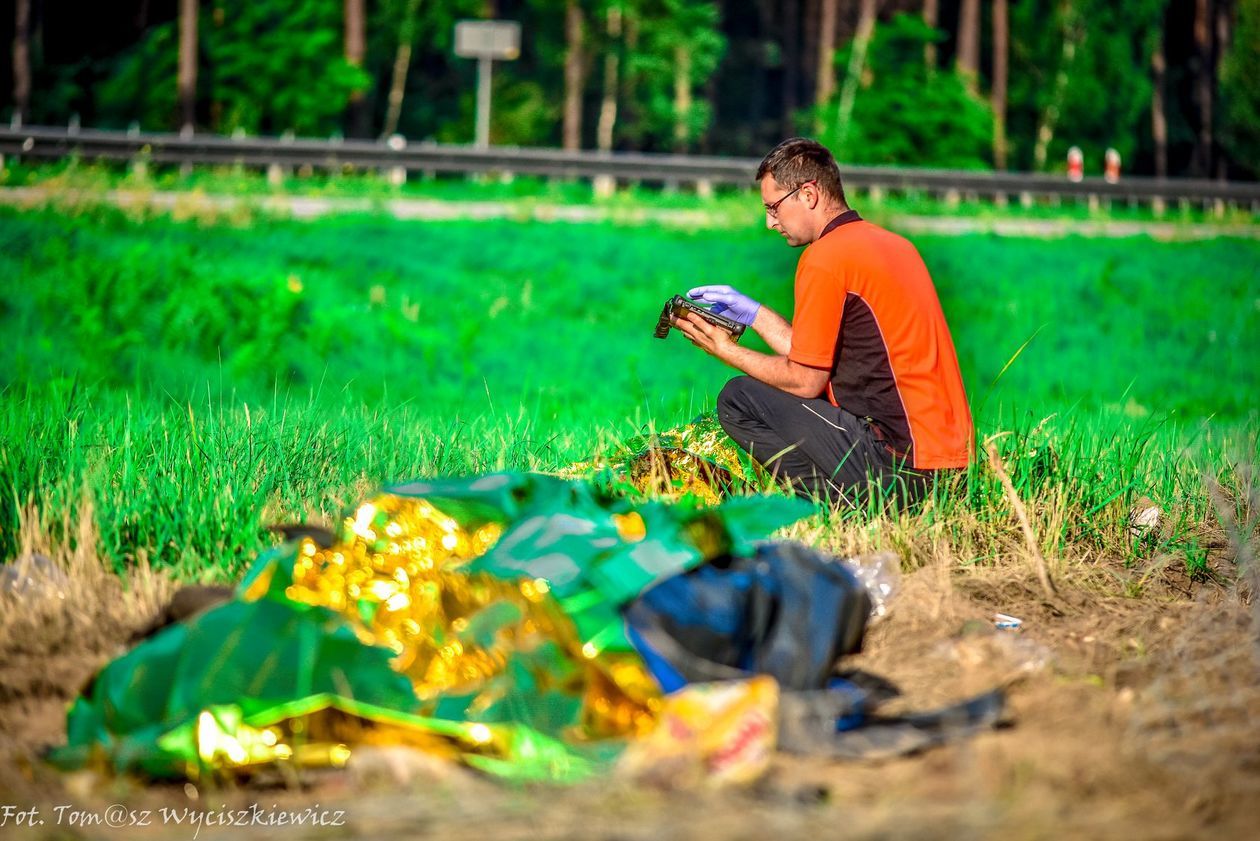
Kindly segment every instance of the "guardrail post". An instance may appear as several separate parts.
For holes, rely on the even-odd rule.
[[[407,176],[405,167],[396,165],[388,169],[385,174],[390,185],[400,189],[406,182]],[[386,144],[391,151],[401,152],[407,147],[406,137],[398,133],[394,133],[387,139]]]
[[[181,140],[192,140],[195,133],[194,125],[190,122],[184,124],[181,128],[179,134]],[[186,161],[180,164],[179,170],[181,177],[190,177],[193,171],[193,165],[190,161]]]
[[[994,195],[993,199],[996,206],[1003,208],[1007,207],[1009,200],[1008,195],[1004,192],[999,192]]]
[[[616,185],[616,181],[615,177],[605,174],[595,175],[592,180],[593,194],[596,199],[604,199],[611,198],[615,193]]]
[[[870,203],[878,205],[884,201],[885,195],[883,188],[879,186],[871,186],[868,196]]]
[[[248,137],[243,127],[238,126],[232,132],[230,136],[231,140],[235,142],[243,142]],[[243,159],[238,157],[233,159],[232,170],[235,173],[242,173],[244,166]]]
[[[1033,208],[1034,200],[1031,191],[1024,190],[1019,192],[1019,199],[1021,207],[1028,209]]]
[[[278,187],[282,185],[285,177],[290,173],[290,169],[276,162],[272,162],[267,169],[267,178],[269,185]],[[290,129],[283,132],[279,139],[280,144],[285,145],[291,144],[295,138],[294,132]]]
[[[957,189],[951,188],[945,192],[945,204],[950,208],[957,208],[961,201],[961,197],[960,193]]]
[[[1152,212],[1157,218],[1161,218],[1165,215],[1166,209],[1166,202],[1162,196],[1156,196],[1152,199],[1151,206]]]
[[[1222,199],[1218,198],[1213,201],[1213,213],[1215,218],[1219,219],[1223,219],[1225,215],[1225,203]]]
[[[130,162],[130,176],[136,180],[142,181],[146,179],[148,175],[148,151],[149,147],[145,146],[140,151]],[[138,121],[132,121],[129,125],[127,132],[128,137],[139,137],[140,133],[140,126]]]

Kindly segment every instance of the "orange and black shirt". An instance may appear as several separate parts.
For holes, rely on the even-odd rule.
[[[966,467],[974,449],[973,425],[955,349],[934,285],[919,253],[907,239],[865,221],[853,209],[833,219],[820,238],[806,248],[797,265],[790,360],[831,372],[825,395],[833,404],[870,421],[884,437],[886,444],[916,469]]]

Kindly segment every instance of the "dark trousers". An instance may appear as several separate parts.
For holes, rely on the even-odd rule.
[[[746,375],[731,379],[720,393],[717,403],[718,420],[725,431],[740,447],[778,479],[789,481],[797,494],[855,506],[862,504],[868,497],[872,481],[884,489],[884,499],[909,503],[919,500],[934,480],[932,471],[913,471],[880,440],[873,425],[821,398],[808,399],[795,396]]]

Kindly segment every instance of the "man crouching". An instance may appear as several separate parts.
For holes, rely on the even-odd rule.
[[[952,339],[933,282],[917,250],[908,240],[864,220],[847,205],[837,165],[827,148],[811,140],[796,137],[780,143],[763,159],[756,174],[768,226],[794,247],[806,246],[796,268],[792,322],[727,285],[691,288],[689,297],[712,304],[712,310],[752,327],[774,352],[765,354],[737,345],[726,331],[692,315],[681,315],[675,324],[695,345],[748,375],[729,380],[718,398],[718,418],[726,433],[758,462],[792,484],[799,494],[855,505],[861,503],[873,482],[906,502],[920,498],[939,472],[966,468],[975,446],[972,420]]]

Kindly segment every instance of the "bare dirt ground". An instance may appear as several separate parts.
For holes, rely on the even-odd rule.
[[[870,630],[865,652],[843,664],[885,677],[903,690],[892,711],[924,709],[1002,684],[1009,688],[1009,726],[916,756],[877,762],[841,762],[779,754],[763,781],[744,790],[671,789],[607,780],[571,788],[505,786],[414,754],[381,750],[357,754],[346,770],[308,775],[285,786],[215,790],[55,772],[38,762],[38,750],[64,739],[64,708],[95,669],[114,656],[169,596],[171,584],[157,576],[135,576],[125,588],[85,558],[60,561],[70,571],[59,592],[33,592],[0,604],[0,805],[38,809],[42,826],[19,826],[11,814],[0,830],[2,838],[403,838],[483,839],[936,838],[1255,838],[1260,810],[1260,640],[1248,593],[1224,584],[1192,584],[1173,572],[1135,599],[1059,584],[1059,604],[1053,609],[1037,596],[1036,581],[997,571],[958,573],[926,568],[906,577],[887,617]],[[158,810],[247,808],[254,804],[265,814],[322,810],[325,826],[225,828],[172,820]],[[109,806],[119,803],[148,816],[147,825],[105,826]],[[995,631],[991,618],[997,609],[1025,620],[1019,631]]]

